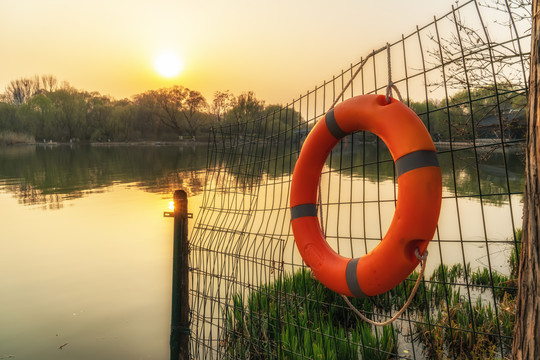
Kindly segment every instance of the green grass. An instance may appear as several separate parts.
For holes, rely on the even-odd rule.
[[[392,359],[397,352],[397,332],[391,324],[379,330],[360,322],[345,305],[340,296],[321,285],[318,281],[311,278],[311,272],[305,268],[291,275],[286,274],[270,284],[264,285],[246,297],[239,294],[233,296],[232,306],[224,309],[226,324],[226,336],[222,344],[231,358],[270,359],[358,359],[359,354],[363,354],[365,359]],[[368,299],[355,300],[357,307],[371,303]]]
[[[344,302],[340,295],[331,291],[311,277],[311,271],[304,268],[293,274],[285,274],[271,283],[263,285],[246,294],[235,294],[231,305],[223,309],[225,320],[225,336],[221,343],[230,358],[276,359],[392,359],[397,357],[399,345],[398,338],[413,340],[421,345],[424,356],[430,359],[495,359],[507,357],[511,349],[511,341],[515,318],[515,303],[516,289],[513,277],[519,267],[519,245],[521,241],[521,231],[517,231],[518,246],[511,252],[509,259],[511,277],[483,268],[472,271],[470,264],[441,265],[422,281],[407,311],[408,317],[414,321],[411,333],[405,325],[388,325],[383,328],[373,327],[357,318]],[[415,271],[402,283],[387,293],[367,299],[350,299],[352,304],[371,319],[375,313],[378,321],[391,315],[401,308],[409,296],[419,274]]]

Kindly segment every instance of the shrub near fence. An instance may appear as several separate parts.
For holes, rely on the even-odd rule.
[[[273,113],[232,126],[215,128],[210,139],[207,163],[207,183],[202,205],[190,242],[191,357],[198,359],[374,359],[499,358],[508,356],[511,349],[517,257],[521,236],[521,203],[523,179],[523,130],[526,105],[530,34],[530,6],[516,1],[489,2],[467,1],[410,34],[390,44],[389,53],[384,49],[368,59],[338,101],[361,94],[386,93],[388,66],[404,101],[421,117],[435,142],[443,175],[443,200],[438,228],[429,248],[427,270],[411,306],[391,325],[378,329],[359,320],[340,297],[312,278],[295,247],[290,225],[289,202],[290,181],[295,162],[307,133],[324,114],[365,59]],[[382,140],[362,131],[346,137],[332,151],[321,174],[320,220],[329,244],[343,256],[360,257],[375,247],[388,229],[397,199],[397,183],[392,159]],[[385,321],[404,304],[418,276],[416,272],[390,292],[368,299],[352,299],[352,303],[372,320]]]

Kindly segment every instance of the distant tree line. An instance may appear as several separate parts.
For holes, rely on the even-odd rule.
[[[256,131],[263,133],[283,131],[284,126],[279,122],[287,122],[289,128],[300,121],[299,113],[292,111],[281,111],[281,105],[273,105],[265,106],[264,101],[257,99],[253,92],[246,92],[236,96],[228,91],[217,91],[210,104],[200,92],[181,86],[176,86],[148,91],[135,95],[130,99],[117,100],[96,92],[89,92],[76,89],[65,82],[60,82],[52,75],[12,80],[0,96],[0,133],[5,132],[23,133],[32,136],[38,141],[58,141],[62,142],[75,141],[89,142],[96,141],[130,141],[191,139],[196,136],[205,138],[212,127],[237,127],[236,131]]]
[[[429,129],[434,141],[471,141],[475,139],[524,139],[526,134],[526,115],[527,97],[525,91],[516,86],[509,85],[501,86],[487,85],[475,89],[458,91],[447,99],[441,100],[430,100],[422,102],[409,101],[409,107],[422,119]]]
[[[298,132],[295,128],[302,120],[299,112],[279,105],[267,105],[250,91],[236,96],[228,91],[217,91],[210,103],[199,91],[180,86],[151,90],[135,95],[130,99],[117,100],[96,92],[89,92],[76,89],[65,82],[60,82],[52,75],[12,80],[0,96],[0,133],[9,132],[28,135],[39,141],[121,142],[155,140],[170,141],[197,137],[205,139],[212,128],[216,128],[224,136],[272,136],[279,140],[288,138]],[[493,138],[522,139],[525,135],[525,109],[527,100],[524,92],[517,87],[488,85],[469,91],[459,91],[446,100],[430,100],[422,102],[409,101],[409,105],[427,124],[435,141],[469,141],[475,138]]]

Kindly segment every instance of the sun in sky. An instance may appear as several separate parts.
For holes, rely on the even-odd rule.
[[[183,65],[181,60],[177,53],[169,50],[164,50],[157,54],[154,60],[154,67],[157,72],[162,76],[168,78],[172,78],[177,76],[181,73],[183,69]]]

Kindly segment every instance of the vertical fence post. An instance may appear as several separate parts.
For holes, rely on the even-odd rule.
[[[189,253],[188,240],[188,226],[187,195],[185,191],[181,190],[176,190],[173,197],[174,203],[174,237],[173,260],[172,295],[171,329],[170,342],[170,360],[185,360],[189,359],[189,311],[188,292],[189,288],[188,271],[188,257]]]

